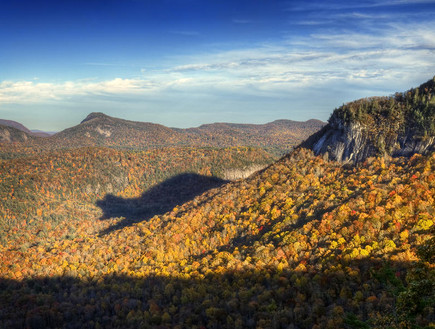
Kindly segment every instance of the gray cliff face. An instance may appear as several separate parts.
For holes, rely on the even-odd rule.
[[[347,125],[338,120],[332,119],[322,132],[314,142],[311,147],[316,155],[322,154],[327,156],[330,160],[341,162],[359,162],[372,155],[376,152],[375,147],[369,141],[369,134],[364,127],[357,123],[354,123]]]
[[[428,137],[424,138],[418,138],[410,136],[398,136],[398,143],[400,147],[393,152],[392,156],[410,156],[416,153],[423,154],[433,151],[435,151],[435,136]]]
[[[12,127],[0,125],[0,143],[4,142],[7,143],[20,142],[24,142],[28,140],[29,139],[29,135],[22,131]]]
[[[356,163],[361,162],[369,157],[376,156],[410,156],[416,153],[423,154],[435,150],[435,136],[422,138],[409,135],[400,135],[397,133],[390,133],[386,136],[382,134],[375,135],[370,128],[358,122],[354,122],[347,124],[334,116],[330,118],[330,123],[300,146],[312,149],[316,155],[324,155],[330,160],[345,163]]]
[[[326,126],[322,130],[308,138],[308,139],[299,146],[313,150],[316,155],[323,155],[331,160],[346,163],[356,163],[364,161],[369,157],[380,156],[392,157],[403,156],[411,156],[416,153],[423,154],[435,151],[435,77],[417,87],[402,93],[397,93],[393,96],[364,98],[345,104],[334,110]]]

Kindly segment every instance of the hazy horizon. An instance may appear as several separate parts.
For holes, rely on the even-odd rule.
[[[177,129],[183,129],[196,128],[204,125],[221,124],[246,124],[251,125],[249,124],[259,125],[271,123],[275,121],[284,120],[289,120],[299,122],[306,122],[312,120],[318,120],[323,121],[312,117],[311,119],[303,120],[280,119],[264,122],[253,123],[251,122],[225,122],[221,121],[213,122],[207,122],[199,124],[200,125],[182,127],[168,126],[166,127]],[[25,125],[24,126],[33,132],[37,132],[56,133],[61,131],[75,126],[80,124],[86,117],[84,117],[78,122],[74,123],[70,126],[60,130],[53,130],[49,131],[40,129],[37,127],[29,127]],[[116,117],[114,118],[130,121],[141,122],[148,123],[159,124],[161,123],[153,122],[136,120],[133,118],[125,118]],[[15,120],[10,120],[21,124],[23,123]],[[11,119],[0,118],[4,120],[9,120]]]

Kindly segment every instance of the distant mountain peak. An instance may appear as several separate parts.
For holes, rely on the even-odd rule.
[[[101,112],[92,112],[80,123],[84,123],[91,120],[95,119],[99,118],[97,119],[111,118],[111,117]]]

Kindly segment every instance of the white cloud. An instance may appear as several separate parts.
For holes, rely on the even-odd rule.
[[[284,10],[289,11],[302,11],[325,10],[331,11],[333,10],[340,11],[338,10],[359,9],[369,8],[384,7],[389,7],[405,5],[422,4],[428,4],[435,3],[435,0],[365,0],[356,2],[344,1],[309,1],[311,2],[304,1],[293,3]]]
[[[391,6],[409,4],[426,4],[435,3],[435,0],[381,0],[375,2],[374,6]]]
[[[136,79],[125,79],[117,78],[115,79],[101,82],[83,81],[69,81],[61,83],[48,83],[29,81],[4,81],[0,83],[0,103],[36,103],[49,101],[66,99],[77,96],[96,96],[101,95],[134,94],[140,93],[148,91],[154,87],[151,81]]]
[[[283,42],[244,49],[201,54],[195,56],[175,58],[174,62],[179,64],[159,71],[142,69],[138,74],[141,78],[126,79],[118,78],[105,81],[85,80],[58,83],[37,81],[0,81],[0,103],[41,103],[51,101],[69,100],[74,97],[120,97],[126,99],[130,97],[166,97],[172,92],[187,92],[192,95],[223,95],[228,94],[277,96],[281,97],[298,96],[298,92],[307,88],[335,88],[344,90],[350,86],[354,88],[368,88],[373,91],[382,90],[400,91],[401,80],[406,87],[409,80],[422,82],[435,74],[435,31],[425,25],[391,25],[386,29],[370,34],[352,32],[346,33],[318,33],[307,37],[287,40]]]

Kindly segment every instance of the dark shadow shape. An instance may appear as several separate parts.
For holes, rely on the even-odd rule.
[[[138,198],[121,198],[108,193],[103,199],[96,202],[96,205],[103,210],[103,215],[100,219],[102,220],[117,217],[124,218],[118,223],[101,232],[100,235],[104,235],[114,231],[141,221],[148,220],[156,215],[161,215],[172,210],[175,206],[184,204],[207,191],[225,184],[227,181],[214,177],[200,175],[192,173],[184,173],[173,177],[151,188],[145,192]]]
[[[329,271],[327,266],[317,271],[301,272],[288,268],[281,271],[271,267],[260,270],[255,269],[206,274],[202,279],[152,275],[141,278],[124,275],[104,275],[98,280],[83,280],[72,276],[30,278],[22,280],[0,279],[0,321],[2,328],[72,328],[161,328],[234,328],[236,321],[242,328],[288,328],[291,323],[296,328],[310,328],[316,325],[324,328],[325,321],[341,319],[354,312],[364,321],[369,321],[371,313],[388,314],[393,312],[394,294],[392,289],[403,285],[407,268],[413,264],[405,262],[392,262],[388,264],[377,260],[352,260],[344,266],[360,271],[358,276],[348,276],[342,271]],[[369,288],[364,297],[384,295],[383,301],[368,302],[362,299],[361,305],[352,305],[353,293],[361,289],[365,283]],[[294,284],[295,278],[304,279],[299,285]],[[332,260],[331,265],[342,264]],[[340,312],[333,311],[340,306]]]

